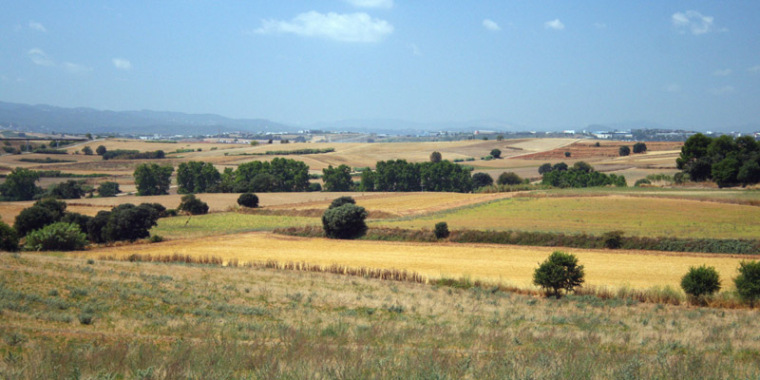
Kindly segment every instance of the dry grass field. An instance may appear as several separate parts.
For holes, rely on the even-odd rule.
[[[169,241],[160,243],[98,248],[82,252],[66,253],[71,257],[95,259],[108,256],[122,259],[132,254],[166,255],[181,254],[195,257],[216,256],[226,261],[235,260],[241,263],[274,260],[280,262],[306,262],[311,264],[407,270],[433,278],[450,277],[456,278],[463,277],[531,289],[532,275],[539,262],[544,260],[557,248],[472,244],[438,243],[409,243],[366,241],[346,241],[316,238],[302,238],[258,232],[251,233]],[[617,289],[623,287],[638,289],[669,286],[675,289],[679,288],[680,279],[690,266],[708,265],[716,267],[723,278],[734,278],[739,262],[747,257],[724,255],[709,255],[648,252],[564,249],[577,256],[586,269],[587,283],[595,287]]]

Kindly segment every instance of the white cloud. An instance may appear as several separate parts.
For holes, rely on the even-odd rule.
[[[41,32],[47,32],[47,30],[41,23],[33,21],[30,21],[28,25],[31,29]]]
[[[290,21],[264,20],[261,27],[253,32],[260,34],[271,34],[290,33],[307,37],[319,37],[348,42],[376,42],[393,32],[394,27],[385,20],[375,19],[364,13],[343,14],[331,13],[324,14],[314,11],[298,15]]]
[[[710,91],[712,94],[717,96],[730,94],[734,92],[735,88],[732,86],[724,86],[722,87],[713,89]]]
[[[42,50],[38,48],[33,48],[27,52],[27,54],[34,64],[42,66],[54,66],[55,62],[48,57],[46,53]]]
[[[683,33],[687,30],[694,35],[700,35],[715,31],[714,18],[710,16],[706,16],[694,10],[690,10],[685,12],[678,12],[673,14],[671,18],[672,24]],[[725,29],[721,30],[725,32]]]
[[[416,56],[422,56],[421,50],[419,48],[416,44],[412,43],[407,46],[411,49],[413,55]]]
[[[61,66],[67,71],[70,73],[75,74],[83,74],[92,71],[92,67],[87,67],[82,65],[69,62],[63,62]]]
[[[491,31],[500,31],[501,29],[499,25],[495,22],[489,19],[484,19],[482,23],[483,26],[487,29]]]
[[[728,69],[720,69],[713,72],[713,75],[716,76],[724,76],[722,77],[728,76],[732,74],[732,70],[727,68]]]
[[[545,28],[550,29],[558,30],[562,30],[566,27],[565,26],[559,19],[555,19],[555,20],[545,22],[544,25]]]
[[[112,62],[115,68],[122,70],[129,70],[133,67],[130,61],[125,59],[119,58],[114,58],[113,57]]]
[[[671,84],[669,84],[664,87],[664,91],[674,93],[680,92],[681,90],[681,86],[677,84],[673,83]]]
[[[355,7],[364,8],[375,8],[388,9],[392,8],[394,4],[393,0],[343,0]]]
[[[747,69],[748,72],[753,73],[760,73],[760,65],[756,65],[756,66],[751,67]]]

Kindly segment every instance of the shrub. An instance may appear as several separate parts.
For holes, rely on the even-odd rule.
[[[87,146],[85,146],[81,151],[86,155],[93,155],[93,151],[91,147]]]
[[[645,143],[641,142],[638,142],[633,145],[633,153],[643,153],[647,151],[647,147]]]
[[[257,208],[258,206],[259,201],[258,196],[252,193],[243,193],[238,197],[237,202],[240,206],[252,208]]]
[[[448,226],[446,222],[440,222],[436,224],[434,229],[434,233],[437,239],[443,239],[449,237],[450,233]]]
[[[489,186],[493,185],[493,179],[489,174],[485,173],[476,173],[472,176],[473,188],[477,189],[477,188]]]
[[[330,208],[324,212],[322,219],[323,229],[327,237],[341,239],[351,239],[363,236],[367,230],[365,219],[368,214],[364,208],[351,203],[347,203],[334,208]]]
[[[750,307],[754,307],[755,302],[760,296],[760,262],[756,261],[744,261],[740,263],[739,274],[734,280],[735,286],[740,297],[743,301],[748,303]]]
[[[430,162],[436,163],[441,161],[442,160],[442,156],[440,152],[435,151],[431,153],[430,158]]]
[[[690,267],[689,271],[682,277],[681,286],[685,293],[691,297],[693,303],[698,304],[705,304],[704,296],[709,296],[721,289],[721,283],[718,273],[714,267],[708,267],[704,265],[699,267]]]
[[[571,157],[571,152],[567,151],[565,153],[564,151],[564,156],[567,158]]]
[[[25,247],[27,250],[40,251],[58,250],[63,251],[82,250],[87,243],[86,235],[80,230],[79,226],[73,223],[57,222],[31,232],[26,237],[26,243]]]
[[[100,184],[98,188],[98,194],[102,197],[113,197],[120,193],[121,191],[118,184],[119,183],[107,181]]]
[[[19,250],[19,238],[17,232],[10,226],[0,221],[0,250],[5,251],[14,252]]]
[[[534,284],[541,287],[545,290],[547,296],[554,296],[559,299],[561,296],[561,291],[569,292],[573,290],[584,282],[584,267],[578,264],[577,258],[573,255],[558,251],[554,251],[547,260],[540,264],[534,273],[533,280]]]
[[[184,211],[189,213],[192,215],[198,215],[207,214],[209,208],[208,204],[204,202],[199,199],[193,194],[189,194],[182,197],[181,202],[177,209],[179,211]]]
[[[602,240],[603,238],[605,248],[612,249],[617,249],[621,248],[623,240],[623,236],[624,232],[618,230],[616,231],[611,231],[607,232],[602,235]]]
[[[501,153],[503,153],[498,149],[492,149],[490,153],[490,154],[492,157],[497,159],[501,157]]]
[[[339,207],[346,204],[356,204],[355,200],[352,197],[348,196],[342,196],[333,200],[328,208],[331,209]]]
[[[99,145],[96,149],[96,153],[101,156],[105,154],[107,151],[106,147],[102,145]]]
[[[58,221],[63,217],[66,207],[66,203],[52,199],[38,200],[32,207],[24,209],[16,216],[14,226],[19,236],[24,236],[30,232],[41,228],[47,225]]]
[[[620,146],[619,149],[619,156],[626,156],[630,155],[631,151],[630,147],[626,146]]]
[[[498,185],[514,185],[522,183],[523,181],[516,173],[512,172],[503,172],[499,177],[497,181]]]
[[[311,192],[318,192],[322,191],[322,186],[318,183],[309,183],[308,187],[308,191]]]
[[[639,187],[642,185],[651,185],[652,183],[649,179],[643,178],[638,180],[637,180],[634,185],[634,187]]]

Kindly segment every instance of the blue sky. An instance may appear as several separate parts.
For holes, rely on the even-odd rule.
[[[0,13],[0,101],[113,110],[145,109],[216,114],[238,118],[265,118],[295,125],[351,119],[400,119],[425,123],[497,120],[536,130],[580,128],[597,123],[648,121],[669,127],[708,130],[760,124],[760,1],[479,1],[415,0],[247,1],[7,1]]]

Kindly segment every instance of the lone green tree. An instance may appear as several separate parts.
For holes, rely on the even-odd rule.
[[[105,154],[107,152],[107,148],[103,145],[99,145],[96,149],[96,153],[101,156]]]
[[[626,156],[630,155],[631,151],[630,147],[626,146],[620,146],[619,149],[619,156]]]
[[[237,203],[241,206],[251,208],[257,208],[259,203],[259,199],[258,196],[252,193],[242,193],[238,198]]]
[[[512,172],[503,172],[498,178],[497,183],[500,185],[516,185],[522,183],[523,181],[516,173]]]
[[[555,296],[558,300],[562,295],[562,290],[569,292],[582,285],[584,281],[584,267],[578,264],[577,258],[573,255],[559,251],[554,251],[547,260],[540,264],[534,273],[533,280],[534,284],[544,289],[547,296]]]
[[[708,267],[704,265],[699,267],[690,267],[689,271],[682,277],[681,286],[684,291],[690,298],[693,304],[706,305],[706,300],[705,298],[720,290],[721,286],[721,282],[717,270],[713,267]]]
[[[0,185],[0,190],[6,200],[15,201],[32,200],[36,194],[40,193],[42,189],[35,185],[39,178],[39,173],[35,171],[18,167],[11,171],[6,178],[5,182]]]
[[[500,158],[502,153],[501,150],[495,148],[491,150],[490,154],[492,157],[497,159]]]
[[[430,162],[437,163],[441,161],[442,160],[442,156],[440,152],[436,151],[435,151],[431,153],[430,158]]]
[[[489,186],[493,185],[493,179],[489,174],[485,173],[475,173],[472,177],[473,189],[477,189],[482,187]]]
[[[207,203],[200,200],[193,194],[188,194],[183,196],[177,210],[186,212],[192,215],[202,215],[208,213],[209,207]]]
[[[138,166],[137,167],[134,173],[135,181],[138,195],[163,195],[168,194],[171,182],[171,175],[174,170],[172,166],[160,166],[154,163],[145,163]]]
[[[633,145],[633,153],[637,154],[639,153],[643,153],[647,151],[647,146],[645,143],[641,142],[638,142]]]
[[[450,236],[450,231],[446,222],[440,222],[436,224],[435,223],[434,232],[434,233],[437,239],[444,239]]]
[[[742,300],[750,305],[750,307],[754,307],[755,303],[760,297],[760,262],[756,261],[744,261],[740,263],[739,274],[734,280],[734,282],[737,292]]]
[[[93,151],[91,147],[87,146],[85,146],[81,151],[86,155],[93,155]]]
[[[341,239],[353,239],[363,236],[367,230],[365,220],[368,215],[367,211],[362,207],[356,205],[355,202],[335,202],[341,199],[350,197],[341,197],[332,202],[338,204],[334,208],[332,204],[324,213],[322,217],[323,230],[328,238]]]

